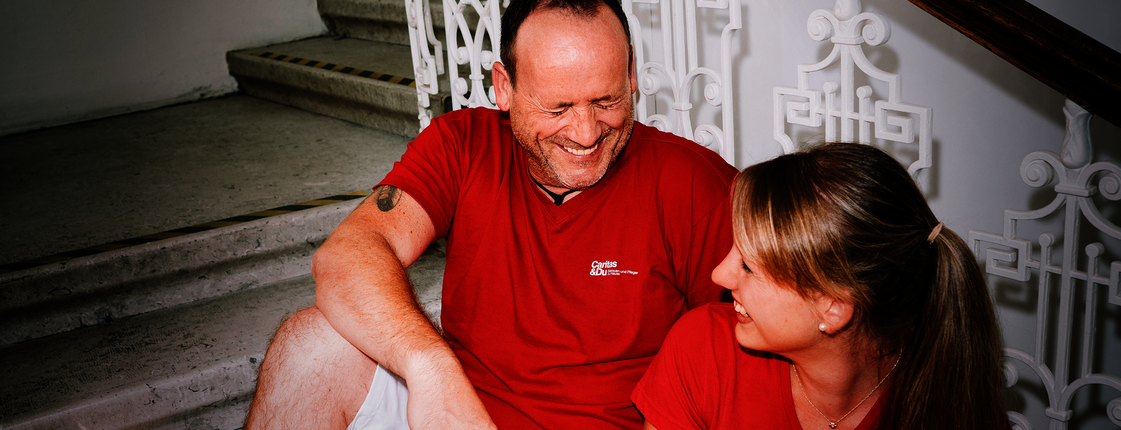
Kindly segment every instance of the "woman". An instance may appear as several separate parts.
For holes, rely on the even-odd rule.
[[[677,323],[631,398],[647,420],[646,428],[783,429],[989,429],[1009,427],[1001,399],[1001,338],[989,294],[976,260],[963,240],[937,220],[909,175],[897,161],[875,147],[853,144],[829,144],[748,167],[735,179],[732,200],[735,246],[713,273],[713,280],[730,290],[735,303],[709,305],[690,312]]]

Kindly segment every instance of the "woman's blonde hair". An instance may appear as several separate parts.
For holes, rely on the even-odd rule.
[[[853,317],[845,328],[872,347],[872,357],[887,358],[903,352],[881,420],[879,429],[990,429],[1008,426],[1001,399],[1001,337],[989,293],[976,260],[962,239],[946,227],[931,237],[939,223],[912,178],[896,160],[877,148],[860,144],[831,143],[748,167],[735,180],[732,201],[734,241],[742,255],[769,273],[778,284],[788,286],[807,299],[822,294],[841,299],[853,305]]]

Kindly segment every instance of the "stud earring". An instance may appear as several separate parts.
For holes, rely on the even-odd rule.
[[[826,332],[827,327],[825,323],[821,323],[818,327],[820,332]]]

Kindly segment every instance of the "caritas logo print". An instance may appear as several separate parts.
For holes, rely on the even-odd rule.
[[[625,274],[634,275],[639,273],[635,271],[618,269],[618,262],[614,261],[593,261],[591,264],[590,276],[617,276]]]

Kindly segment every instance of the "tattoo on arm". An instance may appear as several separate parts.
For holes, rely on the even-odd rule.
[[[401,194],[399,189],[391,185],[384,185],[375,189],[374,195],[378,208],[383,212],[387,212],[395,208],[399,202],[401,197]]]

